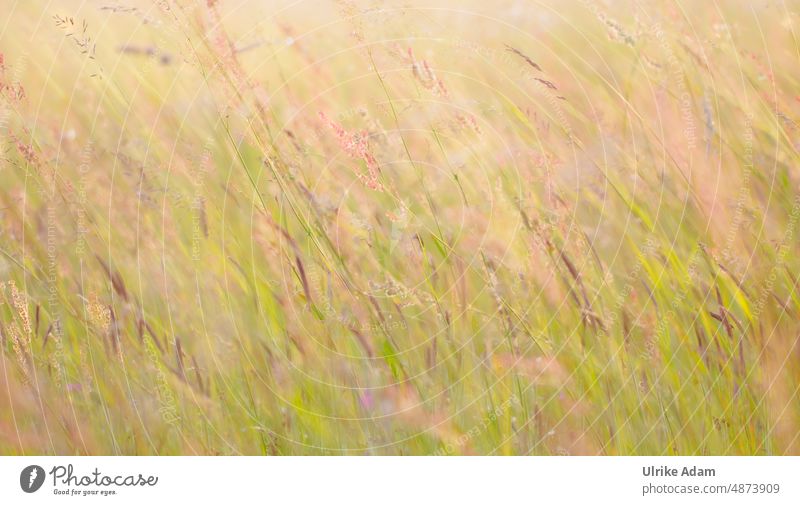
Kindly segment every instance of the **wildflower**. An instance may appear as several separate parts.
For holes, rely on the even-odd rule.
[[[440,96],[448,97],[449,93],[442,80],[436,76],[432,68],[427,61],[423,60],[420,62],[416,60],[410,47],[408,50],[408,57],[412,65],[412,71],[415,77],[425,88]]]
[[[364,161],[367,167],[367,174],[357,174],[360,180],[369,188],[378,191],[382,191],[383,187],[378,180],[378,175],[380,171],[376,158],[371,154],[368,143],[368,133],[364,131],[352,133],[347,132],[341,125],[329,118],[323,112],[319,112],[319,117],[334,133],[341,149],[351,157]]]

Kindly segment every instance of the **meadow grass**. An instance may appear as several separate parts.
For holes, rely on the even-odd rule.
[[[0,454],[510,454],[703,455],[800,453],[799,243],[800,193],[797,13],[784,3],[606,2],[278,2],[158,0],[93,2],[12,1],[0,17],[0,217],[0,333]]]

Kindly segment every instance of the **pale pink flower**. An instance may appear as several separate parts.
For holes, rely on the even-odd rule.
[[[341,149],[351,157],[365,161],[367,168],[367,174],[356,173],[360,180],[369,188],[378,191],[382,191],[383,187],[378,180],[378,175],[380,171],[377,161],[370,151],[368,141],[368,133],[364,131],[349,133],[340,124],[329,118],[323,112],[319,112],[320,119],[333,131]]]

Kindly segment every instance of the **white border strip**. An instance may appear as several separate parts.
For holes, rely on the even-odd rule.
[[[607,503],[799,503],[800,457],[386,457],[1,457],[0,462],[0,504],[77,503],[95,502],[112,504],[171,503],[186,499],[199,503],[224,503],[395,504],[401,505],[467,503],[497,504],[512,503]],[[47,473],[38,490],[27,494],[21,486],[38,485],[39,469],[33,479],[28,469],[35,464]],[[702,476],[682,475],[684,468],[709,470]],[[662,493],[671,489],[677,494]]]

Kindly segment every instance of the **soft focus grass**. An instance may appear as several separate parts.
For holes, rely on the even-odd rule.
[[[605,2],[278,3],[215,1],[13,2],[0,16],[2,164],[0,168],[2,373],[0,377],[0,454],[800,454],[799,193],[798,150],[797,14],[785,3]]]

